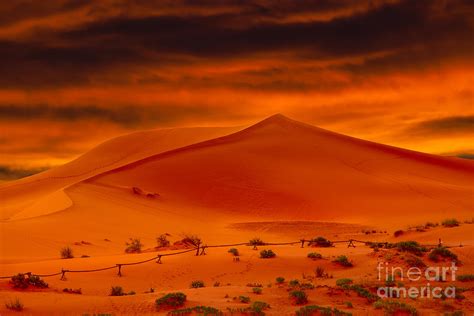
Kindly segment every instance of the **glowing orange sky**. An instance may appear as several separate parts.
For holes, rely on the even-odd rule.
[[[387,144],[438,154],[474,153],[473,61],[474,7],[472,1],[304,1],[250,1],[243,5],[240,1],[205,1],[198,6],[192,1],[148,1],[144,2],[55,0],[25,4],[21,1],[0,3],[0,108],[1,132],[0,168],[34,168],[66,162],[108,138],[139,129],[181,126],[212,126],[249,124],[276,113],[338,132]]]

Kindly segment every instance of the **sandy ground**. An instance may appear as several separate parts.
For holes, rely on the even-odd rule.
[[[437,244],[440,237],[445,245],[464,245],[453,250],[462,262],[459,274],[474,273],[474,225],[466,224],[453,228],[435,227],[423,232],[415,232],[412,227],[453,217],[462,221],[471,220],[474,209],[474,164],[469,161],[428,155],[358,140],[296,122],[281,116],[274,116],[249,128],[205,128],[158,130],[131,134],[107,142],[65,166],[20,181],[0,184],[1,211],[0,232],[0,276],[31,271],[38,274],[58,272],[62,269],[91,269],[147,259],[155,256],[156,236],[167,232],[173,242],[188,234],[197,234],[208,244],[244,243],[256,236],[271,242],[282,242],[323,236],[332,240],[354,239],[380,241],[415,240],[425,244]],[[191,253],[163,258],[163,265],[153,262],[123,267],[123,276],[119,277],[115,269],[92,273],[68,273],[65,281],[57,276],[45,279],[51,287],[44,290],[13,291],[7,280],[0,280],[0,315],[9,314],[3,304],[16,296],[24,303],[26,314],[92,314],[105,313],[129,315],[157,313],[153,303],[161,294],[171,291],[183,291],[189,297],[186,306],[207,305],[224,310],[249,306],[232,298],[242,295],[271,304],[266,313],[272,315],[292,315],[300,307],[292,305],[288,296],[289,284],[276,285],[275,277],[311,281],[315,288],[307,291],[310,304],[335,307],[355,314],[382,313],[352,291],[343,291],[335,286],[336,279],[349,278],[370,288],[381,284],[376,277],[377,263],[391,257],[397,263],[403,255],[388,249],[375,253],[368,247],[347,248],[345,243],[333,248],[304,249],[297,246],[266,246],[278,253],[275,259],[259,259],[259,252],[244,246],[239,247],[241,261],[235,262],[226,247],[209,249],[206,256],[195,256]],[[440,302],[425,299],[409,300],[410,305],[427,314],[460,309],[473,313],[472,281],[457,285],[467,289],[464,300]],[[140,238],[145,246],[142,254],[124,254],[125,242],[131,237]],[[331,261],[338,255],[346,255],[355,263],[353,268],[339,267]],[[137,295],[109,297],[110,288],[117,285]],[[77,258],[64,260],[59,259],[59,249],[69,245]],[[322,266],[332,278],[314,278],[316,266]],[[261,283],[263,294],[253,294],[247,283]],[[323,259],[314,261],[305,257],[310,250],[323,254]],[[192,280],[204,280],[206,288],[189,289]],[[68,294],[61,292],[65,288],[82,288],[82,295]],[[399,228],[406,232],[395,240],[393,232]],[[144,293],[154,287],[155,293]]]

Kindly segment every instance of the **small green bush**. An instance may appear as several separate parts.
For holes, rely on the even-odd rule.
[[[373,302],[377,301],[378,297],[378,296],[372,293],[361,285],[356,284],[350,286],[349,289],[356,292],[360,297],[362,297],[366,298],[369,302]]]
[[[260,258],[266,259],[271,258],[277,257],[276,256],[276,254],[270,249],[265,249],[260,252]]]
[[[310,253],[308,253],[307,257],[313,260],[322,259],[322,255],[318,253],[312,252]]]
[[[304,291],[298,290],[293,290],[295,291],[291,291],[289,295],[294,304],[299,305],[303,305],[308,303],[308,300],[307,295]]]
[[[343,288],[349,288],[349,285],[353,283],[353,280],[348,278],[342,278],[344,279],[340,279],[336,280],[336,285]]]
[[[300,309],[296,311],[296,316],[311,316],[321,315],[332,316],[330,315],[339,316],[350,316],[353,314],[339,310],[336,308],[332,309],[331,307],[324,307],[316,305],[310,305],[302,307]]]
[[[187,298],[185,294],[181,292],[175,292],[173,293],[169,293],[161,297],[156,300],[156,306],[158,309],[169,308],[175,308],[183,306],[185,303]]]
[[[178,316],[194,314],[199,315],[214,316],[218,316],[225,315],[221,311],[213,307],[207,306],[194,306],[196,307],[191,307],[182,309],[178,309],[170,311],[167,315],[180,315]]]
[[[256,247],[257,246],[265,245],[264,241],[257,237],[254,238],[250,240],[249,241],[249,245]]]
[[[411,267],[425,268],[426,266],[426,265],[423,261],[423,260],[418,257],[412,255],[405,258],[406,263]]]
[[[466,274],[462,275],[458,275],[457,277],[457,280],[463,282],[467,282],[474,281],[474,274]]]
[[[126,247],[125,252],[128,253],[140,253],[142,249],[143,245],[140,240],[141,239],[135,238],[130,238],[128,243],[127,241],[126,243]]]
[[[283,277],[277,277],[276,279],[276,283],[279,284],[281,284],[285,282],[285,278]]]
[[[200,237],[196,235],[188,234],[186,235],[184,235],[184,237],[182,240],[182,241],[184,244],[196,247],[202,243],[202,241]]]
[[[29,287],[30,285],[34,287],[41,288],[47,288],[48,284],[43,280],[39,277],[35,275],[16,274],[18,275],[16,275],[12,277],[10,282],[13,286],[13,288],[21,289],[25,289]]]
[[[170,241],[168,239],[169,234],[161,234],[156,238],[158,247],[161,248],[165,247],[169,247],[170,245]]]
[[[242,303],[250,303],[250,297],[246,296],[239,296],[239,301]]]
[[[5,303],[5,307],[10,310],[17,311],[21,311],[24,309],[24,305],[22,303],[19,298],[15,298],[15,299],[10,301],[10,302]]]
[[[442,222],[442,225],[445,227],[455,227],[460,225],[459,221],[457,219],[453,218],[449,219],[447,219]]]
[[[262,294],[262,288],[258,287],[254,287],[252,290],[254,294],[258,294],[258,295]]]
[[[323,267],[319,266],[317,267],[316,267],[315,271],[316,277],[321,278],[325,277],[326,276],[325,269]]]
[[[409,252],[418,256],[422,256],[424,252],[428,251],[425,247],[421,246],[418,242],[414,241],[402,241],[404,242],[399,242],[395,244],[394,245],[397,250],[404,252]]]
[[[418,315],[418,313],[416,309],[408,304],[397,301],[384,301],[380,300],[373,304],[376,309],[383,309],[385,314],[388,315],[414,315],[412,316]]]
[[[296,287],[300,285],[300,284],[299,280],[295,279],[291,280],[288,283],[289,286],[292,287]]]
[[[228,253],[230,253],[234,256],[239,256],[239,252],[237,248],[230,248],[228,251]]]
[[[67,259],[74,258],[73,251],[71,247],[67,246],[65,247],[64,247],[60,250],[60,254],[62,259]]]
[[[353,265],[345,255],[340,255],[342,256],[338,256],[333,262],[334,262],[342,266],[347,267],[352,267]]]
[[[125,294],[122,287],[120,286],[113,286],[112,285],[111,290],[110,296],[124,296]]]
[[[333,245],[330,241],[323,237],[318,237],[309,241],[309,246],[318,247],[330,247]]]
[[[251,312],[255,313],[257,315],[264,315],[264,310],[265,310],[271,307],[270,306],[268,303],[260,301],[254,301],[249,308]]]
[[[200,288],[205,287],[205,285],[203,281],[199,280],[196,280],[191,283],[191,288]]]
[[[428,256],[429,259],[435,262],[439,262],[441,257],[442,258],[449,259],[458,262],[458,258],[457,255],[452,252],[447,248],[445,247],[439,247],[432,249]]]

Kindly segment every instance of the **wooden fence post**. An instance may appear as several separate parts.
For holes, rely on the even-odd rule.
[[[122,276],[121,271],[122,264],[121,266],[121,264],[117,264],[118,270],[118,276],[121,277]]]
[[[161,257],[163,256],[159,255],[157,258],[156,263],[161,264],[162,264]]]
[[[301,241],[301,248],[305,248],[304,247],[305,240],[303,239],[299,240]]]
[[[204,246],[200,249],[202,249],[200,255],[206,255],[205,250],[207,247],[208,246]]]
[[[352,247],[355,248],[356,247],[354,243],[353,244],[353,239],[350,239],[349,242],[348,247]]]
[[[200,243],[197,244],[196,252],[196,256],[199,256],[200,247]]]
[[[62,269],[61,272],[61,276],[60,280],[65,280],[66,278],[65,279],[66,270]]]

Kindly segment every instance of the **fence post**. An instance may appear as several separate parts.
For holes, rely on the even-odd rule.
[[[118,276],[121,277],[122,276],[121,271],[122,264],[121,266],[121,264],[117,264],[118,270]]]
[[[305,248],[304,247],[305,240],[303,239],[299,240],[301,241],[301,248]]]
[[[353,239],[350,239],[349,241],[348,248],[351,247],[355,248],[356,247],[354,243],[353,244]]]
[[[162,264],[161,257],[163,256],[159,255],[157,258],[157,259],[156,263],[161,264]]]
[[[65,276],[66,270],[62,269],[61,272],[62,273],[61,276],[60,280],[65,280],[66,279]]]
[[[200,247],[200,243],[197,244],[196,252],[196,256],[199,256]]]
[[[207,247],[208,246],[204,246],[200,249],[202,249],[200,255],[206,255],[205,250]]]

